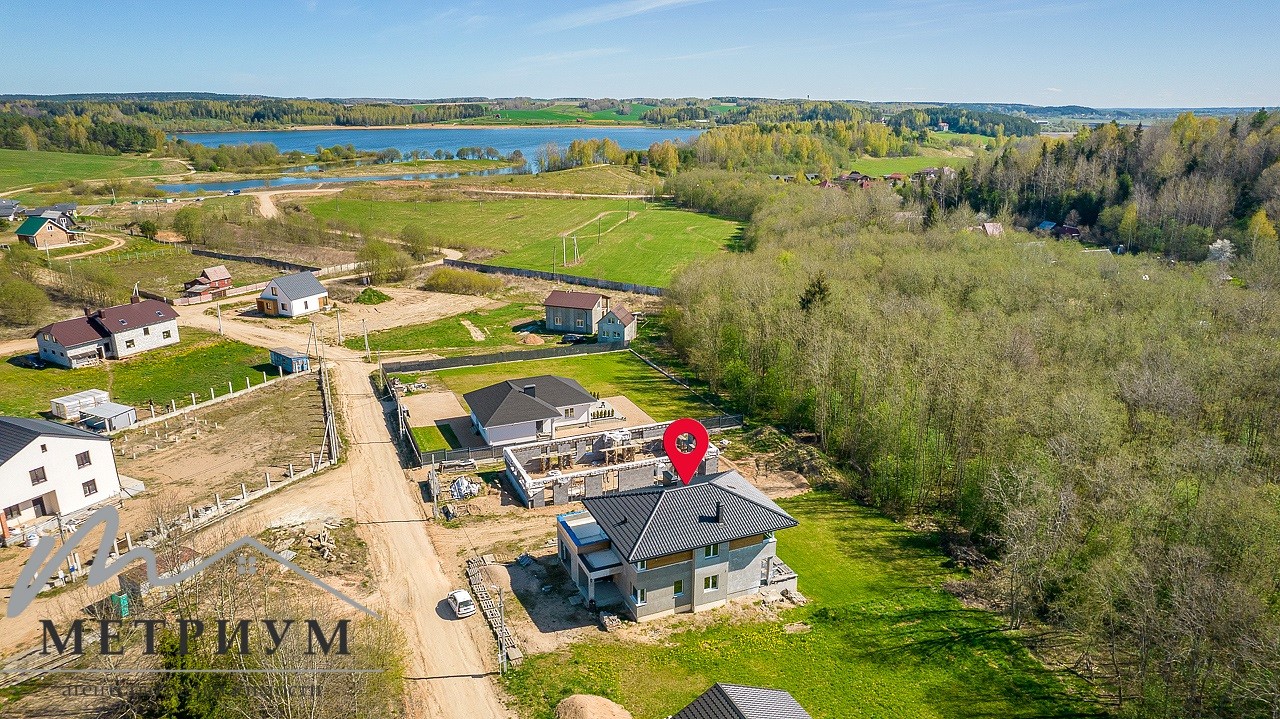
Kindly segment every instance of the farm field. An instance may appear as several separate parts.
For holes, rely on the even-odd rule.
[[[416,350],[426,350],[446,356],[471,354],[529,347],[518,343],[519,333],[513,328],[533,323],[543,318],[543,309],[539,303],[516,302],[495,308],[476,310],[422,324],[401,326],[369,333],[369,349],[378,352]],[[353,350],[364,350],[364,336],[354,336],[345,341],[344,345]],[[476,341],[462,321],[469,322],[486,335],[483,341]],[[554,336],[546,335],[547,342],[555,342]]]
[[[450,186],[475,187],[485,189],[597,194],[657,194],[661,189],[662,179],[655,174],[640,175],[622,167],[613,165],[591,165],[564,170],[534,174],[471,176],[439,181]]]
[[[102,179],[136,177],[182,172],[187,168],[177,161],[128,156],[105,156],[55,152],[0,149],[0,191],[68,179]]]
[[[77,269],[91,263],[96,266],[106,266],[113,272],[123,285],[131,288],[136,282],[141,289],[171,297],[181,295],[184,282],[194,278],[206,267],[222,264],[232,273],[234,286],[241,286],[270,279],[281,274],[272,268],[254,264],[192,255],[183,245],[172,246],[154,242],[141,237],[130,237],[124,246],[119,249],[79,259],[53,262],[52,269],[72,277]]]
[[[705,418],[719,413],[697,397],[647,365],[631,352],[614,352],[601,354],[538,360],[441,370],[420,375],[427,380],[435,379],[460,396],[465,393],[507,379],[550,374],[576,379],[585,389],[602,397],[624,395],[656,421],[668,421],[684,417]]]
[[[969,162],[969,158],[959,157],[913,156],[909,157],[873,158],[869,157],[860,159],[852,163],[851,169],[874,176],[880,176],[896,173],[900,173],[908,175],[928,167],[939,167],[944,166],[959,167]]]
[[[1007,633],[996,614],[966,608],[939,587],[945,581],[959,578],[931,537],[914,532],[871,510],[829,493],[813,492],[778,502],[801,522],[799,527],[778,533],[780,557],[800,575],[800,589],[810,600],[808,607],[786,610],[774,622],[725,618],[698,629],[686,618],[676,633],[659,641],[639,642],[600,636],[556,652],[533,656],[503,679],[526,719],[552,719],[557,701],[573,693],[603,695],[625,706],[638,719],[658,719],[671,715],[716,681],[786,689],[817,719],[860,717],[869,719],[963,717],[1077,717],[1103,714],[1071,693],[1076,687],[1046,670]],[[802,621],[809,629],[789,634],[783,625]]]
[[[190,404],[189,394],[193,392],[207,399],[210,386],[223,395],[230,380],[237,389],[244,389],[246,376],[253,385],[261,382],[263,370],[270,376],[276,372],[270,364],[267,350],[223,338],[206,331],[185,327],[180,330],[181,343],[122,360],[113,360],[96,366],[72,370],[54,367],[37,370],[16,366],[11,360],[0,363],[0,414],[32,417],[49,410],[49,399],[92,388],[108,390],[113,401],[138,407],[140,419],[149,416],[145,409],[149,401],[162,406],[173,400]]]

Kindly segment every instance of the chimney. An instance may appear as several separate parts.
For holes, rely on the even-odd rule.
[[[133,294],[130,299],[130,304],[136,304],[141,302],[142,298],[137,294]]]
[[[528,384],[523,387],[523,392],[527,395],[531,397],[536,397],[536,385],[532,384]]]
[[[89,307],[83,307],[84,317],[92,317],[94,314],[94,310]]]
[[[714,521],[718,524],[723,522],[722,514],[723,512],[723,506],[721,501],[716,501],[715,508]]]

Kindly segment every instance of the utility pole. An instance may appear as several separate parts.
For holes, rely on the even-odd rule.
[[[335,303],[335,311],[337,322],[337,336],[338,342],[340,345],[343,341],[343,338],[341,324],[340,311],[340,307]]]
[[[216,306],[216,312],[218,324],[218,331],[220,335],[223,334],[223,330],[220,309],[220,302]]]
[[[567,239],[562,236],[562,266],[567,266]]]
[[[362,326],[364,337],[364,341],[366,352],[366,360],[371,359],[371,354],[369,344],[367,328],[367,324],[366,320],[362,319]]]

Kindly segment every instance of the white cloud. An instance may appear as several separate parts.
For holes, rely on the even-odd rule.
[[[604,23],[666,9],[706,2],[708,0],[625,0],[620,2],[609,3],[554,17],[534,25],[535,30],[545,32],[555,32]]]
[[[1063,90],[1059,88],[1053,87],[1046,87],[1044,91],[1055,94],[1063,92]]]

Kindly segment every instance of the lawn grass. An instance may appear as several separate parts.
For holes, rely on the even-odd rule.
[[[585,389],[602,397],[624,395],[658,422],[669,421],[683,417],[706,418],[720,413],[695,396],[646,364],[629,351],[497,364],[435,371],[432,375],[458,395],[505,380],[546,374],[557,375],[577,380]]]
[[[657,719],[673,714],[716,681],[789,690],[815,719],[985,717],[1072,717],[1104,714],[1072,693],[1082,687],[1048,672],[1003,630],[999,618],[985,611],[967,609],[938,585],[958,576],[931,537],[912,532],[871,510],[831,494],[816,492],[778,502],[801,522],[799,527],[778,533],[779,556],[800,575],[800,589],[811,601],[807,607],[785,611],[777,622],[720,621],[706,628],[682,630],[660,642],[632,642],[609,637],[589,638],[561,651],[529,657],[502,681],[516,699],[524,718],[551,719],[557,701],[573,693],[601,694],[623,705],[638,719]],[[782,627],[789,622],[806,622],[811,630],[788,634]]]
[[[52,262],[52,269],[73,277],[77,268],[89,263],[108,266],[124,286],[132,287],[136,282],[141,289],[171,297],[181,296],[183,283],[197,277],[202,269],[222,263],[231,272],[234,286],[241,286],[271,279],[281,274],[272,268],[249,263],[205,257],[191,254],[185,246],[159,243],[133,236],[119,249],[78,259]]]
[[[874,158],[870,157],[862,158],[853,162],[851,169],[874,176],[880,176],[896,173],[908,175],[928,167],[939,167],[944,166],[959,167],[969,162],[970,158],[958,157],[912,156],[906,157]]]
[[[179,406],[190,403],[190,393],[195,392],[198,400],[208,399],[210,386],[220,395],[226,393],[229,380],[236,390],[244,389],[246,376],[254,385],[262,383],[262,371],[274,378],[276,369],[270,365],[267,350],[224,338],[212,333],[192,328],[181,328],[179,344],[151,351],[122,360],[111,360],[97,366],[71,370],[52,366],[38,370],[20,367],[9,361],[0,363],[0,415],[35,416],[48,411],[50,399],[93,388],[104,389],[110,393],[113,401],[137,407],[140,419],[149,416],[145,409],[149,401],[161,406],[175,399]]]
[[[654,173],[638,174],[620,166],[610,165],[590,165],[558,171],[533,174],[520,174],[460,177],[437,182],[453,186],[479,187],[483,189],[598,194],[652,195],[660,192],[662,179]]]
[[[446,439],[437,425],[432,425],[423,427],[410,427],[411,431],[419,450],[423,452],[431,452],[448,450],[453,448]]]
[[[55,152],[0,149],[0,190],[71,179],[102,179],[136,177],[180,172],[186,169],[177,161],[128,156],[105,156]]]
[[[518,342],[520,335],[513,327],[527,325],[542,318],[544,313],[541,305],[518,302],[496,308],[476,310],[422,324],[400,326],[368,334],[370,350],[381,352],[413,350],[426,350],[446,356],[500,351],[519,348],[535,348]],[[486,340],[478,342],[473,339],[468,329],[461,323],[465,319],[485,333]],[[364,336],[358,335],[344,341],[347,347],[354,350],[364,350]]]

